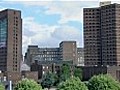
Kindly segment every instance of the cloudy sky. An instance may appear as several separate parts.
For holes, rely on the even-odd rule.
[[[21,10],[22,14],[23,24],[23,55],[26,50],[28,45],[39,45],[39,47],[58,47],[58,45],[61,41],[66,40],[73,40],[77,41],[77,45],[80,47],[83,47],[83,11],[82,11],[84,7],[94,7],[99,6],[99,1],[97,0],[92,1],[80,0],[72,0],[74,1],[66,0],[61,0],[63,1],[55,0],[49,0],[35,1],[25,0],[27,1],[21,0],[1,0],[0,3],[0,10],[6,9],[7,8]],[[115,2],[114,0],[113,2]]]

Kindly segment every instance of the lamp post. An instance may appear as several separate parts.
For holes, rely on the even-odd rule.
[[[9,90],[12,90],[12,82],[13,81],[9,80]],[[10,78],[11,80],[11,75],[9,76]]]
[[[9,84],[9,90],[12,90],[12,81],[10,79]]]

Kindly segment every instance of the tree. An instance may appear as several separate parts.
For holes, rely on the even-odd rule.
[[[73,72],[73,76],[78,77],[79,77],[80,80],[82,80],[82,70],[79,68],[75,67]]]
[[[118,82],[110,76],[109,75],[105,75],[101,74],[102,75],[97,75],[96,77],[96,75],[91,78],[88,83],[88,89],[91,90],[120,90],[120,83]]]
[[[47,88],[49,88],[53,86],[54,85],[56,81],[56,77],[58,77],[53,73],[49,72],[44,75],[41,83],[42,87]]]
[[[88,90],[87,86],[82,82],[81,81],[78,77],[73,77],[69,78],[69,79],[65,81],[60,83],[58,86],[57,90]]]
[[[24,79],[20,81],[19,81],[17,85],[15,86],[14,90],[42,90],[42,87],[38,84],[36,84],[38,83],[33,80],[29,79]]]
[[[70,66],[68,64],[64,64],[61,66],[60,75],[57,77],[61,77],[59,79],[60,83],[62,81],[64,81],[71,77],[71,73]]]
[[[0,90],[5,90],[5,86],[2,84],[0,84]]]

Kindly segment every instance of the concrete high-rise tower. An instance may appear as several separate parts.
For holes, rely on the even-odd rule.
[[[14,72],[12,71],[19,72],[20,70],[20,63],[22,59],[22,25],[21,12],[19,10],[5,9],[7,10],[0,11],[0,70],[3,71],[9,71]]]
[[[100,7],[92,8],[84,8],[84,53],[85,65],[111,65],[109,66],[116,65],[120,65],[120,4],[110,4],[110,2],[104,4],[103,5],[102,3]]]

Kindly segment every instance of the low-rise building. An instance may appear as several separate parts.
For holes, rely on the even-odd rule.
[[[119,81],[120,81],[120,66],[77,66],[77,68],[81,68],[82,70],[83,81],[88,81],[92,76],[100,74],[109,74],[110,75],[115,79]]]
[[[21,76],[22,79],[26,78],[36,80],[34,81],[38,81],[38,71],[22,71]]]
[[[53,62],[59,61],[57,62],[62,61],[72,61],[74,65],[82,65],[83,67],[84,63],[84,54],[83,50],[84,52],[83,48],[77,48],[76,41],[62,41],[59,45],[59,47],[51,48],[40,48],[36,45],[29,45],[26,53],[25,54],[25,63],[29,66],[33,64],[34,62],[35,64],[35,61],[43,62],[47,61],[45,62],[51,61],[55,61]]]

